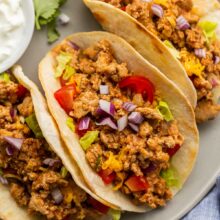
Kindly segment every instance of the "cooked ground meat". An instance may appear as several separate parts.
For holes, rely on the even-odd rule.
[[[157,36],[163,41],[167,40],[171,42],[176,49],[180,52],[180,60],[185,68],[197,91],[198,99],[198,105],[196,113],[197,122],[202,122],[218,115],[219,109],[219,105],[217,105],[215,95],[215,87],[220,85],[220,62],[215,62],[216,58],[220,56],[220,41],[214,37],[212,39],[206,34],[199,24],[200,18],[193,10],[193,0],[172,0],[155,2],[163,8],[163,16],[160,18],[152,13],[152,5],[155,1],[131,0],[99,0],[111,4],[116,7],[122,9],[146,27],[149,31]],[[180,16],[183,16],[190,25],[190,27],[183,30],[178,29],[177,21]],[[195,56],[195,49],[201,49],[205,50],[206,56],[202,57]],[[211,112],[207,114],[201,115],[201,111],[205,113],[206,109],[200,109],[204,106],[204,102],[211,106]],[[203,81],[208,86],[198,86],[198,81]],[[213,73],[216,79],[213,84],[213,77],[209,77]],[[187,50],[187,53],[183,52]]]
[[[79,66],[76,68],[75,81],[80,89],[73,101],[72,111],[69,114],[77,124],[76,129],[80,137],[86,134],[82,132],[78,126],[82,121],[84,117],[89,117],[90,121],[88,130],[100,131],[98,137],[86,150],[86,158],[91,167],[107,182],[113,177],[113,184],[117,189],[130,196],[138,204],[143,203],[148,205],[153,208],[160,206],[164,206],[168,200],[172,198],[172,194],[164,179],[160,176],[160,172],[168,169],[170,165],[170,155],[167,150],[183,145],[184,139],[178,128],[178,123],[174,120],[167,122],[157,107],[160,100],[156,91],[153,103],[147,100],[146,94],[136,93],[128,89],[120,89],[120,82],[127,77],[131,77],[133,73],[129,72],[126,63],[119,62],[115,59],[113,51],[109,42],[104,39],[85,49],[78,52]],[[133,130],[131,125],[127,126],[122,131],[114,130],[107,125],[101,126],[97,123],[107,116],[116,124],[120,118],[129,116],[131,113],[126,110],[124,106],[125,102],[133,103],[134,107],[132,112],[136,114],[140,114],[143,120],[139,125],[132,125],[137,126],[138,132]],[[125,184],[133,175],[137,178],[142,178],[150,184],[149,188],[140,192],[133,191]],[[108,107],[104,110],[100,108],[100,100],[104,101],[111,102],[111,109],[114,113],[110,116],[106,112]],[[65,46],[60,46],[55,49],[56,53],[71,51],[67,49],[68,44],[64,42]],[[101,94],[100,85],[106,85],[108,89],[107,94]],[[135,0],[134,4],[141,4],[139,0]],[[155,168],[154,172],[147,172],[153,167]],[[111,2],[118,4],[120,0]],[[81,87],[84,81],[86,86]],[[143,14],[141,19],[145,19]]]
[[[28,209],[31,214],[39,214],[49,219],[58,220],[62,220],[67,217],[71,217],[75,219],[84,219],[89,216],[90,205],[87,200],[88,195],[74,183],[69,173],[63,176],[62,171],[64,168],[61,161],[56,154],[52,152],[49,146],[44,138],[36,138],[33,132],[32,133],[25,122],[25,118],[33,114],[34,112],[31,96],[28,92],[22,96],[17,97],[17,93],[18,83],[11,81],[6,83],[6,82],[0,80],[0,134],[0,175],[7,179],[9,183],[9,189],[12,196],[19,205]],[[6,136],[23,139],[20,150],[17,150],[10,145],[4,138]],[[58,190],[63,198],[60,202],[56,201],[53,195],[53,190]],[[55,160],[53,166],[48,165],[45,161],[47,160]],[[93,208],[93,215],[99,215]]]

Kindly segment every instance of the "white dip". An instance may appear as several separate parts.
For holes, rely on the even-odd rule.
[[[9,56],[13,54],[13,51],[20,45],[18,45],[21,40],[24,31],[25,23],[25,19],[23,11],[21,5],[21,1],[23,0],[0,0],[0,65],[6,60],[7,60]]]

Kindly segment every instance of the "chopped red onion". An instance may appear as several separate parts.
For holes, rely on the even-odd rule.
[[[78,128],[80,130],[87,130],[89,127],[90,121],[90,117],[85,117],[81,119],[79,123]]]
[[[136,124],[138,124],[142,123],[144,119],[142,115],[140,114],[142,113],[136,112],[132,112],[128,117],[129,122]]]
[[[201,58],[205,58],[206,57],[206,53],[205,49],[195,49],[194,52],[197,57]]]
[[[100,109],[112,116],[114,116],[115,111],[115,107],[114,106],[112,103],[105,100],[101,100],[103,99],[99,100],[99,105]]]
[[[8,156],[12,156],[14,154],[14,150],[13,147],[9,146],[7,146],[6,149],[5,149]]]
[[[146,2],[149,3],[153,1],[151,0],[142,0],[142,2]]]
[[[150,173],[151,172],[155,170],[156,168],[156,166],[152,163],[150,163],[150,164],[147,168],[143,170],[144,174]]]
[[[118,119],[117,123],[118,127],[118,131],[121,131],[125,129],[128,123],[128,118],[126,114],[125,116],[124,116],[119,119]]]
[[[188,22],[185,18],[185,17],[181,15],[182,16],[179,16],[176,20],[178,29],[183,30],[189,29],[190,28],[190,24]]]
[[[104,125],[102,126],[106,125],[112,128],[113,129],[117,130],[118,129],[116,125],[113,120],[109,117],[103,119],[98,123],[95,124],[98,125]]]
[[[51,167],[52,167],[56,164],[60,163],[60,160],[50,158],[46,158],[43,162],[43,164],[47,165]]]
[[[4,185],[8,185],[8,180],[0,175],[0,183],[2,183]]]
[[[78,51],[79,49],[80,51],[80,47],[75,43],[71,41],[69,41],[69,43],[73,49]]]
[[[134,110],[136,109],[134,108],[138,107],[131,102],[125,102],[125,104],[124,102],[122,106],[126,111],[131,112]]]
[[[129,125],[135,132],[139,132],[139,128],[138,125],[131,123],[129,123]]]
[[[160,5],[156,4],[153,4],[151,7],[151,9],[154,15],[159,16],[157,17],[162,18],[164,13],[163,9]]]
[[[213,79],[212,77],[211,82],[213,88],[219,85],[218,81],[214,78]]]
[[[218,64],[220,61],[220,57],[219,56],[215,56],[214,59],[214,64]]]
[[[6,136],[4,136],[4,140],[10,144],[10,145],[18,150],[20,150],[23,142],[23,139],[19,138],[15,138]]]
[[[12,118],[13,120],[15,118],[17,114],[17,110],[13,108],[11,108],[10,111],[10,115]]]
[[[104,95],[108,95],[109,94],[109,90],[108,85],[100,85],[100,94]]]
[[[69,16],[65,15],[67,14],[61,13],[58,18],[58,22],[62,25],[64,25],[68,24],[70,20]]]
[[[56,204],[60,204],[63,200],[64,198],[59,188],[57,188],[53,189],[53,191],[51,193],[52,197],[54,200]]]

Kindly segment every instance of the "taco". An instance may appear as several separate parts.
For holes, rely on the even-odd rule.
[[[123,210],[128,211],[142,212],[165,205],[182,186],[192,170],[198,150],[198,136],[193,109],[185,97],[177,87],[133,49],[126,41],[115,35],[105,32],[90,32],[74,34],[66,38],[46,55],[39,65],[39,77],[45,93],[50,111],[57,123],[62,137],[71,154],[78,165],[86,182],[92,191],[101,198]]]
[[[216,0],[120,0],[83,0],[103,27],[103,28],[120,36],[130,43],[141,55],[158,68],[181,89],[193,106],[196,99],[195,94],[189,81],[192,82],[197,93],[197,106],[195,110],[197,122],[203,122],[216,117],[220,111],[220,105],[217,103],[220,95],[220,81],[219,77],[220,69],[220,27],[219,23],[220,3]]]
[[[65,147],[60,138],[58,130],[52,118],[49,113],[43,97],[34,83],[29,80],[22,72],[22,68],[18,66],[8,73],[4,73],[0,75],[0,143],[0,219],[7,220],[54,219],[54,220],[75,219],[95,219],[100,218],[110,209],[96,200],[102,201],[89,190],[84,181],[74,161],[69,157]]]

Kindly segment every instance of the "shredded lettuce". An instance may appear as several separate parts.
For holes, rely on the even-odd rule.
[[[75,127],[73,119],[74,118],[68,117],[66,121],[66,125],[71,129],[71,131],[75,132]]]
[[[109,212],[110,216],[111,214],[112,220],[120,220],[121,216],[121,211],[112,209],[110,209]]]
[[[64,80],[69,80],[76,72],[74,68],[69,65],[67,65],[64,72],[63,77]]]
[[[178,179],[176,170],[172,167],[171,167],[166,170],[161,171],[160,175],[164,180],[165,178],[166,184],[169,187],[174,187],[179,188],[181,184],[180,185],[179,179]]]
[[[35,114],[33,114],[25,118],[25,121],[30,129],[32,130],[36,137],[37,138],[43,138],[43,135],[39,125],[36,118]]]
[[[63,166],[61,169],[60,173],[63,179],[64,178],[67,176],[68,173],[68,170]]]
[[[167,103],[163,101],[160,101],[158,106],[156,107],[163,116],[164,119],[168,122],[174,119],[169,107]]]
[[[173,45],[170,41],[166,40],[165,39],[164,43],[168,48],[172,54],[172,55],[178,59],[180,59],[180,53]]]
[[[66,68],[67,64],[68,65],[72,58],[71,54],[65,53],[66,52],[61,52],[56,58],[56,60],[58,64],[55,71],[55,77],[57,78],[61,76],[62,76],[63,73]]]
[[[80,139],[80,144],[82,148],[86,151],[91,145],[91,144],[95,142],[98,137],[99,133],[99,131],[89,131],[81,138]]]
[[[0,76],[0,80],[2,80],[6,82],[9,82],[10,80],[10,75],[8,73],[4,72],[5,73],[1,73]]]
[[[218,25],[218,23],[209,21],[200,21],[198,24],[198,26],[202,29],[205,36],[206,37],[206,41],[209,43],[211,41],[215,40],[216,38],[216,29]]]

